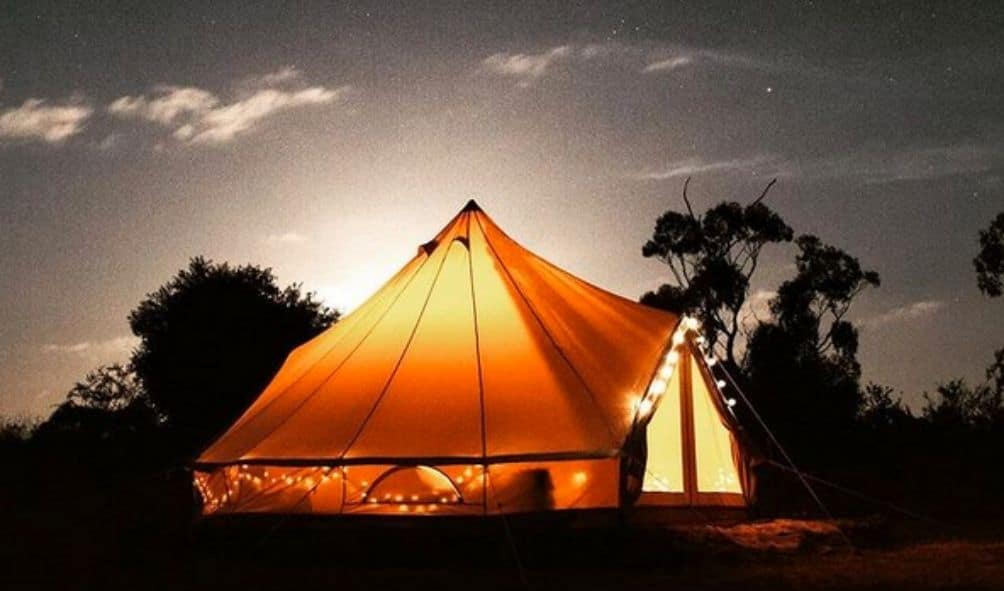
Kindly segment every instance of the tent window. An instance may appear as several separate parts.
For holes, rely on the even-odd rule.
[[[667,492],[680,493],[684,491],[682,431],[680,405],[680,372],[676,371],[673,376],[647,428],[647,461],[642,490],[648,492]]]
[[[441,471],[433,467],[422,465],[416,466],[400,466],[392,468],[385,472],[377,479],[366,493],[366,501],[370,503],[409,504],[457,504],[463,502],[462,495],[452,480]]]

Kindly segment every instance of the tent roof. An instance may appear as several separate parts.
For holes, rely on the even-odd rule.
[[[633,423],[638,397],[644,393],[679,318],[602,290],[555,267],[512,241],[472,200],[371,298],[328,330],[293,351],[268,386],[237,422],[199,457],[199,464],[260,463],[300,464],[497,462],[501,461],[609,456],[619,452]]]

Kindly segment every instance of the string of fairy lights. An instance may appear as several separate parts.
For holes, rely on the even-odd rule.
[[[666,393],[671,379],[681,358],[681,349],[686,346],[688,333],[695,333],[693,340],[703,355],[705,364],[712,373],[717,361],[712,350],[707,345],[707,339],[699,333],[701,325],[698,319],[688,316],[684,316],[671,338],[670,345],[653,377],[645,394],[636,400],[636,422],[643,422],[649,419],[662,396]],[[723,392],[727,384],[723,379],[717,379],[715,383],[717,391],[721,395],[726,406],[731,412],[736,403],[736,399],[724,396]]]

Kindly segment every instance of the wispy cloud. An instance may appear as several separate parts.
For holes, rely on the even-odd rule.
[[[303,86],[301,73],[292,67],[287,67],[243,83],[253,90],[227,103],[214,93],[200,88],[163,85],[154,88],[152,94],[120,97],[108,105],[107,111],[117,117],[142,119],[172,130],[171,135],[178,142],[190,144],[224,144],[251,130],[264,119],[278,113],[300,107],[330,104],[339,99],[348,87]]]
[[[213,94],[205,90],[193,87],[182,87],[163,85],[154,88],[154,94],[150,96],[123,96],[110,103],[107,109],[109,113],[123,117],[137,117],[169,127],[181,118],[203,114],[211,110],[219,104],[219,99]]]
[[[674,161],[662,168],[653,170],[631,173],[629,176],[638,180],[665,180],[713,172],[741,171],[757,174],[780,174],[784,172],[781,161],[778,157],[770,155],[756,155],[748,158],[716,159],[691,158]]]
[[[247,81],[247,85],[261,87],[272,87],[302,79],[302,73],[294,66],[289,65],[280,68],[273,72],[267,73],[261,76],[251,78]]]
[[[799,67],[780,63],[752,56],[713,49],[677,46],[658,50],[642,70],[643,73],[663,73],[678,69],[685,66],[725,66],[737,68],[771,71],[801,71],[808,74],[816,74],[821,73],[816,69],[805,66]]]
[[[527,85],[536,79],[540,78],[552,65],[560,60],[568,59],[573,56],[572,46],[562,45],[538,54],[500,52],[485,58],[481,63],[481,69],[486,72],[515,79],[522,85]]]
[[[689,65],[693,63],[693,58],[689,56],[677,56],[661,60],[647,64],[642,71],[646,73],[659,72],[664,72],[677,69]]]
[[[896,307],[876,316],[862,320],[860,325],[865,328],[872,329],[891,324],[906,322],[930,316],[939,312],[946,307],[945,302],[938,300],[926,300],[909,303]]]
[[[268,244],[284,244],[301,243],[305,241],[307,237],[295,232],[286,232],[284,233],[268,235],[265,240]]]
[[[874,146],[864,146],[837,155],[806,160],[774,154],[763,154],[746,157],[715,159],[693,157],[674,161],[661,168],[653,168],[627,174],[629,178],[646,181],[658,181],[711,173],[736,172],[795,178],[811,181],[854,180],[864,184],[879,184],[931,180],[959,175],[976,174],[1004,169],[1004,150],[991,145],[969,142],[953,145],[891,149],[881,149]]]
[[[976,143],[966,142],[961,144],[893,149],[868,146],[849,154],[809,162],[797,168],[797,174],[808,178],[823,179],[851,177],[856,178],[867,184],[878,184],[930,180],[952,176],[977,173],[1004,168],[1004,152],[998,147]]]
[[[96,361],[110,361],[121,358],[131,352],[139,343],[139,338],[131,336],[121,336],[105,340],[93,341],[85,341],[73,343],[51,343],[42,345],[40,350],[44,353],[76,356]]]
[[[0,112],[0,140],[38,141],[55,145],[61,144],[81,131],[93,112],[92,108],[84,104],[51,104],[42,99],[29,98],[19,107]]]

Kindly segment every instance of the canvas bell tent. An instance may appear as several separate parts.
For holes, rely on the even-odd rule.
[[[700,350],[696,323],[608,293],[551,265],[513,241],[472,201],[373,296],[332,328],[294,350],[254,404],[196,460],[195,482],[206,514],[256,512],[342,514],[475,515],[571,509],[613,508],[641,502],[688,506],[745,506],[751,492],[747,463],[730,410]]]

